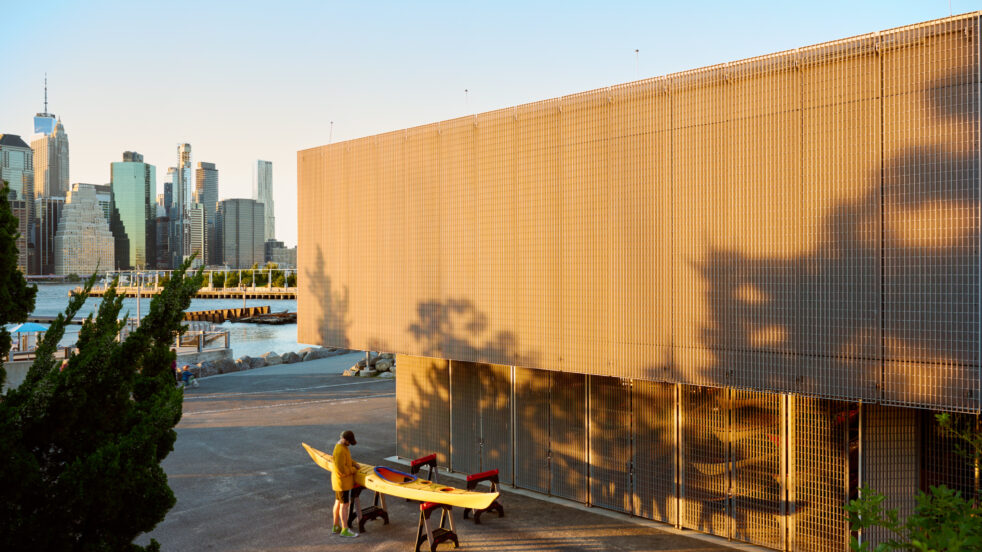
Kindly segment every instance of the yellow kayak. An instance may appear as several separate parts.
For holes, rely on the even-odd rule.
[[[354,476],[355,482],[370,490],[393,496],[424,502],[431,502],[466,508],[483,509],[489,506],[498,496],[497,492],[482,492],[468,491],[435,483],[404,472],[385,467],[379,467],[358,463],[359,468]],[[333,459],[331,455],[303,443],[302,445],[316,464],[326,470],[333,471]]]

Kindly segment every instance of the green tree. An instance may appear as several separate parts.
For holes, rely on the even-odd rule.
[[[240,285],[244,287],[252,287],[253,283],[253,270],[242,270],[241,272]]]
[[[224,272],[214,272],[212,275],[212,284],[213,288],[218,289],[222,289],[225,284],[225,277],[226,277]]]
[[[160,550],[155,540],[145,548],[133,545],[134,538],[154,528],[176,502],[160,463],[171,451],[177,435],[173,429],[181,417],[182,393],[175,387],[171,365],[176,356],[170,348],[175,333],[182,332],[183,314],[202,283],[201,272],[186,276],[190,260],[174,273],[165,287],[152,299],[150,309],[140,326],[121,343],[116,340],[123,323],[119,316],[123,304],[113,281],[98,309],[83,322],[74,353],[63,371],[54,355],[67,323],[82,307],[97,276],[90,277],[81,291],[70,298],[68,307],[51,325],[37,349],[37,357],[20,387],[8,391],[0,402],[0,455],[4,463],[0,475],[0,550]]]
[[[855,532],[878,528],[886,529],[891,535],[890,539],[872,548],[868,542],[860,543],[854,535],[851,539],[851,549],[858,551],[874,550],[878,552],[897,550],[911,550],[925,552],[944,551],[957,552],[982,550],[982,514],[972,497],[962,497],[960,492],[941,486],[932,486],[928,493],[921,491],[917,493],[914,513],[905,520],[900,519],[898,511],[884,508],[883,503],[887,497],[869,487],[862,487],[860,498],[850,501],[845,508],[849,515],[851,530]],[[967,462],[975,463],[982,458],[982,435],[973,424],[959,424],[948,414],[940,414],[936,416],[943,430],[960,442],[959,451]]]
[[[296,287],[297,285],[297,276],[295,272],[291,272],[287,277],[287,287]]]
[[[36,286],[28,286],[23,274],[17,267],[18,252],[16,241],[19,236],[17,218],[13,216],[9,202],[9,191],[6,180],[0,186],[0,357],[8,354],[11,346],[11,334],[5,329],[4,324],[25,322],[35,305]],[[6,378],[6,373],[0,358],[0,388]]]
[[[239,286],[239,276],[237,271],[229,271],[225,278],[225,287],[232,288]]]

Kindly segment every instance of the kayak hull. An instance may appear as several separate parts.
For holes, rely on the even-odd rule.
[[[407,474],[386,468],[377,469],[373,466],[359,463],[359,468],[354,477],[355,482],[370,490],[380,492],[387,495],[423,502],[432,502],[465,508],[480,509],[486,508],[499,496],[497,492],[480,492],[468,491],[435,483]],[[326,470],[333,472],[333,459],[331,455],[303,443],[301,444],[316,464]]]

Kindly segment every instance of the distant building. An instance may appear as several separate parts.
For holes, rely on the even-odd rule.
[[[278,247],[272,248],[271,253],[270,262],[276,263],[280,269],[293,269],[297,267],[297,247],[295,246],[290,248],[282,247]]]
[[[207,252],[207,257],[201,257],[205,264],[215,265],[219,264],[217,257],[217,229],[216,225],[219,179],[219,172],[215,167],[215,163],[199,162],[196,169],[194,202],[202,206],[205,218],[204,248]]]
[[[35,229],[34,252],[31,270],[33,274],[49,275],[54,274],[55,264],[54,239],[65,203],[65,197],[36,197],[35,202]]]
[[[86,184],[92,186],[95,191],[98,203],[107,221],[112,221],[113,197],[111,184]]]
[[[256,164],[253,171],[253,198],[264,205],[264,241],[275,238],[275,224],[273,194],[272,169],[271,161],[257,160]]]
[[[167,269],[172,268],[170,265],[170,255],[168,238],[170,229],[170,218],[163,214],[163,209],[158,206],[158,215],[155,220],[156,239],[157,243],[156,254],[156,269]]]
[[[18,199],[10,201],[10,206],[13,216],[18,219],[18,235],[15,241],[18,252],[17,263],[18,268],[24,275],[28,274],[29,263],[33,257],[30,253],[28,235],[29,231],[28,216],[28,202]]]
[[[22,267],[22,271],[27,275],[30,264],[29,259],[32,255],[30,250],[33,244],[33,224],[34,180],[33,155],[30,147],[18,135],[8,134],[0,134],[0,182],[7,182],[10,191],[9,198],[13,201],[24,201],[24,213],[18,217],[24,228],[20,233],[22,242],[18,241],[19,256],[18,265]]]
[[[156,260],[156,202],[156,174],[154,166],[143,162],[143,157],[140,153],[126,151],[123,155],[123,161],[111,163],[111,182],[113,209],[111,221],[111,228],[116,241],[115,246],[115,254],[116,268],[125,269],[154,267]]]
[[[35,134],[31,139],[31,148],[34,154],[33,161],[35,180],[35,195],[39,197],[64,197],[69,187],[69,143],[67,134],[62,123],[59,118],[51,134]]]
[[[251,199],[230,199],[219,202],[217,222],[218,226],[218,240],[222,247],[222,262],[231,268],[248,268],[255,264],[264,265],[264,205]]]
[[[272,251],[277,248],[284,248],[285,246],[284,242],[278,240],[272,239],[267,239],[264,244],[264,256],[265,262],[272,262]]]
[[[194,268],[199,267],[209,263],[206,262],[209,252],[209,245],[207,241],[207,226],[205,209],[201,203],[193,203],[189,213],[189,218],[191,229],[191,235],[190,254],[197,254],[192,264]]]
[[[47,103],[47,80],[45,75],[44,96],[44,112],[36,113],[34,120],[34,133],[37,134],[49,135],[54,132],[56,125],[56,119],[55,115],[47,112],[48,108]]]
[[[115,268],[114,242],[113,235],[99,205],[95,190],[91,185],[74,184],[68,194],[54,240],[55,264],[55,274],[61,275],[76,274],[82,276],[90,274],[97,270],[103,271]]]

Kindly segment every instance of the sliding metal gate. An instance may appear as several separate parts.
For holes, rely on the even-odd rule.
[[[436,452],[440,466],[449,466],[450,411],[449,361],[437,359],[399,355],[397,359],[397,412],[398,450],[400,455],[411,459]]]
[[[676,394],[676,384],[641,381],[632,381],[633,482],[635,515],[676,525],[678,518],[677,470],[677,450],[678,446],[677,431]]]
[[[587,502],[588,487],[587,483],[588,475],[586,456],[587,449],[586,398],[586,376],[578,374],[551,372],[550,428],[551,482],[551,495],[583,503]]]
[[[515,486],[547,494],[550,492],[550,372],[515,367],[514,397],[515,421]]]
[[[632,407],[631,381],[612,377],[589,376],[590,493],[589,500],[592,505],[628,513],[632,512],[633,499],[631,495],[632,451],[631,433]]]

